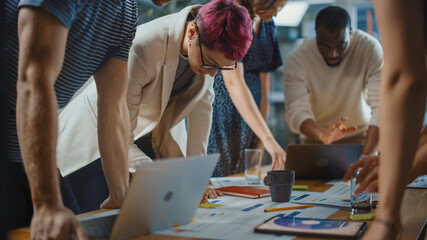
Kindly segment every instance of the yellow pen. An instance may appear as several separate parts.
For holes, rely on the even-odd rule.
[[[264,212],[283,211],[286,210],[300,209],[303,208],[310,208],[315,206],[313,205],[299,205],[301,206],[297,206],[287,207],[279,208],[265,209]]]

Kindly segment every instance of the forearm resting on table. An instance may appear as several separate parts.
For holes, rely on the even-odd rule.
[[[129,182],[128,163],[128,152],[129,146],[128,142],[130,129],[129,125],[129,121],[126,104],[122,102],[121,104],[116,104],[116,106],[108,104],[107,110],[99,112],[99,125],[98,129],[100,153],[104,171],[111,195],[114,198],[122,199],[124,196],[127,190]],[[103,104],[99,103],[99,109],[103,109]]]
[[[127,62],[116,58],[112,58],[94,75],[96,83],[98,95],[98,134],[99,148],[104,171],[107,182],[110,192],[110,196],[119,203],[124,199],[129,183],[128,157],[129,151],[130,127],[129,113],[126,102],[127,78]]]

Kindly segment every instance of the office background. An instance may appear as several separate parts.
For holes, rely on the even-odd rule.
[[[331,5],[339,6],[345,9],[349,12],[352,22],[352,29],[360,29],[367,32],[379,40],[380,40],[378,28],[373,7],[371,1],[365,0],[290,0],[283,10],[279,12],[277,16],[274,20],[277,26],[278,35],[281,54],[284,64],[293,49],[301,43],[303,39],[315,37],[315,17],[320,10]],[[271,73],[270,91],[268,97],[270,108],[267,120],[269,126],[274,136],[282,147],[286,150],[288,144],[294,144],[299,142],[298,136],[290,131],[284,119],[284,105],[283,72],[283,66]],[[162,8],[157,7],[149,0],[137,0],[139,7],[139,24],[149,21],[161,16],[176,12],[189,5],[194,4],[204,4],[209,0],[173,0]],[[263,164],[271,163],[271,158],[266,154]],[[426,120],[423,125],[427,124]]]

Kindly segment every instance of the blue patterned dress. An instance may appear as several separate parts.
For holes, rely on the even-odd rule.
[[[245,168],[244,157],[244,148],[256,148],[259,141],[248,125],[243,119],[234,105],[225,86],[224,80],[220,70],[215,77],[214,83],[215,99],[213,105],[213,116],[212,127],[209,138],[208,153],[220,153],[221,157],[214,171],[213,176],[227,176],[236,173],[243,172]],[[276,29],[275,25],[273,21],[267,22],[261,21],[260,31],[258,37],[254,32],[253,39],[253,43],[247,54],[242,60],[244,67],[244,78],[255,100],[256,104],[260,107],[261,95],[261,86],[260,73],[273,71],[282,64],[278,43]]]

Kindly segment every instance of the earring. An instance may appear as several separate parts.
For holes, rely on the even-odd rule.
[[[192,41],[193,40],[189,39],[189,46],[191,46]]]

